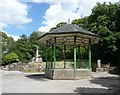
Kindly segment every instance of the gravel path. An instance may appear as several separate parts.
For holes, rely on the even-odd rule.
[[[113,93],[117,92],[118,94],[119,86],[119,76],[115,75],[112,75],[106,72],[98,72],[92,73],[93,77],[92,79],[88,79],[72,80],[51,80],[44,78],[44,73],[26,73],[15,71],[0,71],[1,74],[0,77],[2,77],[2,83],[0,83],[1,86],[2,84],[2,93]]]

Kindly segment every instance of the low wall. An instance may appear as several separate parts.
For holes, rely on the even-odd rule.
[[[77,70],[71,69],[46,69],[45,72],[45,77],[52,79],[59,80],[63,80],[76,79],[87,78],[91,78],[92,77],[91,72],[89,69],[75,69]]]

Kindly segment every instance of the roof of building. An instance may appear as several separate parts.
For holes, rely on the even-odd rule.
[[[98,35],[84,29],[78,26],[71,24],[66,24],[58,28],[51,31],[50,33],[66,33],[75,32],[79,32],[85,34],[96,36],[98,36]]]
[[[67,37],[65,38],[70,37],[71,37],[77,36],[82,38],[91,39],[92,41],[92,43],[97,43],[99,40],[99,36],[96,34],[86,30],[82,28],[72,24],[66,24],[62,26],[57,28],[58,29],[54,29],[50,32],[45,33],[39,37],[39,41],[43,42],[44,43],[48,40],[53,38],[56,37],[62,37],[63,40],[63,37]],[[74,38],[70,38],[72,39]]]

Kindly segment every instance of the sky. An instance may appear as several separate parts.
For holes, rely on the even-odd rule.
[[[72,20],[77,19],[87,16],[89,16],[91,13],[91,9],[95,6],[97,2],[103,3],[104,2],[110,2],[114,3],[115,2],[119,2],[119,0],[0,0],[0,31],[4,32],[9,36],[13,37],[15,39],[13,40],[18,40],[22,34],[28,35],[26,36],[28,37],[34,31],[48,32],[51,28],[56,26],[58,23],[63,22],[67,22],[69,18],[71,22]]]

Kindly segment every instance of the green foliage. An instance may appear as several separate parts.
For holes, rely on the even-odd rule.
[[[45,45],[41,44],[39,44],[38,37],[43,34],[40,32],[38,36],[38,32],[34,32],[27,38],[28,37],[24,34],[16,41],[14,41],[12,37],[8,37],[4,32],[0,32],[2,36],[2,42],[1,40],[2,48],[1,46],[2,50],[1,53],[7,50],[9,52],[15,52],[18,56],[19,61],[24,62],[22,63],[26,63],[30,61],[31,61],[32,57],[35,57],[36,51],[36,45],[40,46],[39,47],[39,53],[43,58],[45,53]]]
[[[0,67],[2,63],[2,32],[0,30]]]
[[[8,64],[9,62],[9,64],[13,62],[18,61],[18,57],[16,53],[12,52],[9,53],[5,55],[4,55],[3,59],[6,64]]]
[[[85,17],[80,19],[76,19],[72,21],[72,24],[74,24],[88,30],[87,27],[89,27],[88,19],[89,19],[87,16]]]
[[[102,3],[97,3],[97,4],[92,10],[92,14],[90,16],[79,19],[73,20],[73,22],[72,23],[80,26],[99,35],[100,36],[100,40],[98,44],[92,46],[92,50],[93,54],[92,55],[93,61],[99,59],[103,60],[102,61],[102,63],[107,63],[109,62],[114,64],[117,63],[120,57],[120,3],[113,3],[115,4],[111,3],[107,4],[106,3],[100,4]]]
[[[2,51],[8,50],[11,51],[11,50],[14,46],[15,42],[13,38],[12,37],[8,37],[4,32],[1,32],[2,36],[2,42],[1,43],[2,47]]]
[[[76,19],[72,21],[72,24],[75,24],[83,28],[99,35],[100,36],[100,40],[98,44],[92,45],[92,60],[95,61],[99,59],[103,60],[102,61],[102,63],[107,63],[109,62],[114,64],[118,62],[119,64],[120,62],[120,3],[114,3],[105,4],[107,3],[100,4],[102,3],[97,3],[97,4],[92,10],[92,11],[91,15],[80,19]],[[2,46],[2,51],[0,51],[0,53],[1,53],[6,50],[7,50],[10,52],[14,52],[18,55],[18,59],[22,62],[27,62],[31,61],[32,57],[35,57],[36,49],[36,45],[40,46],[39,47],[39,53],[40,55],[43,59],[45,62],[45,53],[46,51],[45,44],[40,43],[38,40],[39,36],[43,34],[40,31],[38,36],[38,32],[33,32],[27,39],[27,37],[24,33],[18,41],[14,41],[12,37],[8,37],[5,33],[1,32],[0,33],[2,36],[0,43]],[[73,58],[73,47],[68,47],[70,48],[66,50],[66,58],[71,59]],[[56,55],[58,59],[63,59],[63,48],[61,47],[57,47],[57,52],[56,50],[57,55]],[[65,24],[66,24],[66,22],[62,22],[58,24],[57,23],[56,27],[51,28],[50,32],[55,29]],[[85,49],[86,48],[80,48],[81,55],[82,53],[84,58],[85,56],[86,58],[87,53]],[[49,51],[48,58],[49,60],[52,53],[53,52]],[[11,62],[13,61],[10,61],[8,58],[9,62]],[[5,54],[4,58],[6,56]],[[11,59],[11,56],[10,57]],[[119,66],[120,68],[120,65]]]
[[[5,33],[1,32],[2,36],[2,44],[1,42],[2,46],[2,51],[6,50],[8,48],[7,41],[8,37]]]
[[[60,27],[65,24],[67,23],[65,22],[61,22],[57,24],[56,27],[51,28],[49,32],[53,31],[53,30],[58,28],[59,27]]]
[[[30,42],[31,43],[35,45],[39,45],[38,39],[38,35],[39,36],[37,32],[32,32],[28,38],[28,39]]]
[[[32,50],[33,51],[31,46],[32,46],[30,42],[28,40],[26,36],[27,35],[22,35],[20,39],[17,41],[16,40],[16,44],[15,51],[18,56],[19,54],[19,60],[26,63],[27,62],[29,62],[32,58],[32,52],[33,54]]]
[[[31,57],[35,57],[36,51],[36,44],[38,46],[39,56],[43,58],[44,61],[45,59],[45,53],[46,51],[45,44],[40,43],[38,40],[38,38],[44,33],[42,32],[33,32],[28,38],[29,42],[32,44],[31,48],[32,46],[32,50],[33,50],[31,55],[33,56]]]

